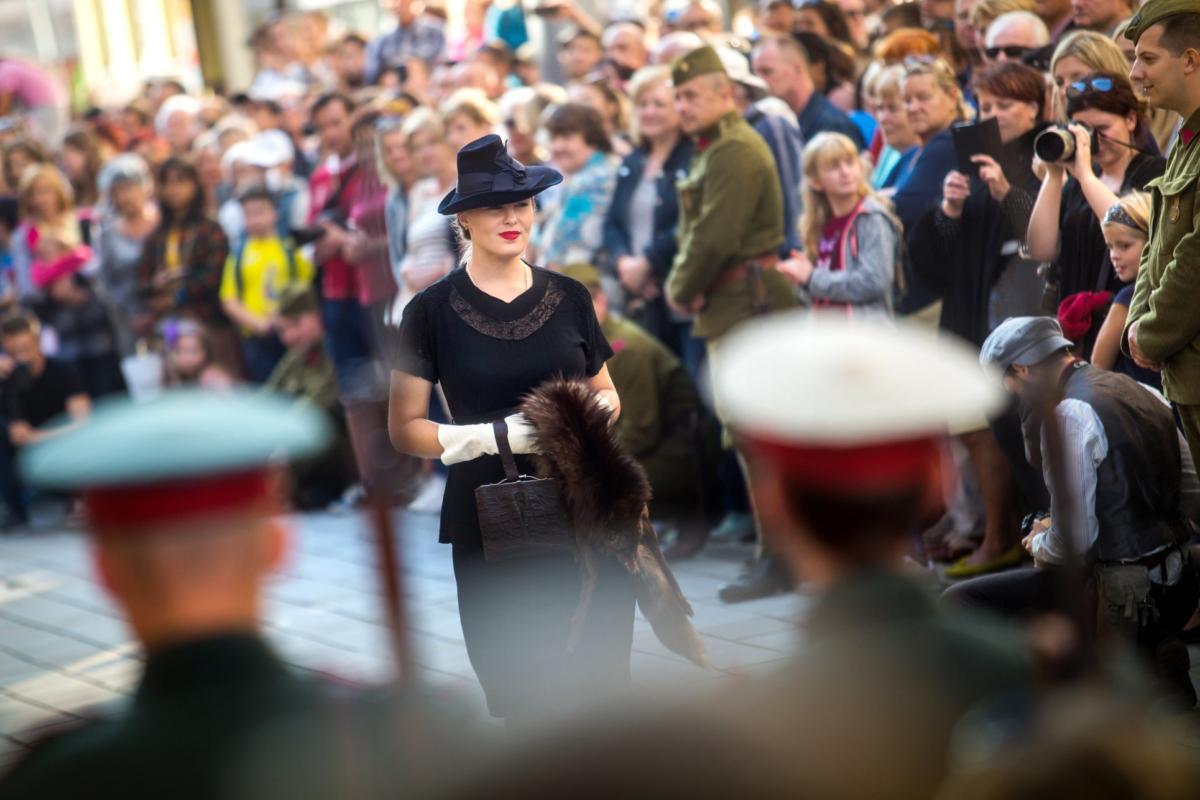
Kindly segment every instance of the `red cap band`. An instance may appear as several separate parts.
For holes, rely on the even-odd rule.
[[[127,527],[137,528],[190,517],[234,510],[249,507],[270,497],[274,491],[273,470],[258,467],[246,471],[155,483],[90,490],[83,495],[89,520],[94,527]]]
[[[939,439],[927,437],[886,443],[841,447],[806,446],[750,436],[743,436],[751,453],[772,463],[794,480],[817,489],[853,492],[917,487],[927,476],[930,467],[938,464],[941,457]]]

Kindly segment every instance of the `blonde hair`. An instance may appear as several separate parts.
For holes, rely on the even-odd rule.
[[[953,98],[955,102],[958,121],[972,119],[973,114],[971,109],[966,102],[954,70],[947,62],[939,58],[927,60],[911,60],[903,66],[904,72],[903,81],[911,77],[927,75],[933,77],[939,89]]]
[[[1077,59],[1084,65],[1089,73],[1106,73],[1125,77],[1129,72],[1129,63],[1117,44],[1107,36],[1091,31],[1076,31],[1062,39],[1055,49],[1051,59],[1049,73],[1052,80],[1056,68],[1060,61],[1068,57]],[[1063,107],[1060,92],[1054,91],[1054,115],[1060,119],[1065,119],[1065,107]]]
[[[651,88],[661,83],[671,86],[671,70],[669,66],[663,65],[655,65],[642,68],[633,75],[627,87],[627,93],[631,104],[635,109],[640,100],[641,96]],[[637,120],[637,113],[630,114],[629,132],[632,140],[642,146],[646,144],[642,139]]]
[[[405,119],[401,127],[402,132],[406,140],[406,144],[411,148],[411,144],[414,137],[425,135],[429,135],[436,139],[445,140],[445,128],[442,119],[436,111],[425,107],[419,107],[411,112]]]
[[[21,174],[18,191],[19,206],[21,217],[29,217],[31,213],[31,201],[34,188],[41,180],[49,181],[58,196],[60,209],[58,219],[49,221],[45,232],[54,235],[67,245],[72,246],[80,242],[80,232],[74,213],[74,195],[69,182],[64,174],[53,164],[32,164]]]
[[[1130,228],[1135,231],[1143,238],[1148,238],[1149,223],[1151,208],[1151,194],[1141,191],[1131,191],[1120,197],[1115,205],[1120,207],[1123,212],[1132,220],[1137,228]],[[1103,228],[1118,225],[1129,228],[1125,223],[1110,219],[1106,216],[1102,223]]]
[[[813,181],[819,171],[826,167],[850,160],[857,162],[861,168],[858,191],[860,199],[873,199],[886,209],[899,229],[900,225],[891,212],[889,204],[870,187],[869,180],[869,171],[855,143],[846,135],[832,131],[816,134],[804,147],[802,158],[803,181],[803,211],[798,225],[806,254],[814,261],[818,255],[819,244],[824,227],[832,215],[832,208],[824,193],[813,188]]]
[[[468,87],[459,89],[454,92],[440,105],[439,110],[443,123],[447,122],[450,118],[458,115],[465,116],[476,126],[494,128],[500,121],[500,115],[497,107],[481,89]]]
[[[900,96],[903,81],[906,76],[906,69],[898,63],[890,66],[886,66],[876,72],[867,79],[868,92],[878,100],[886,96]]]
[[[986,34],[986,30],[996,19],[1005,14],[1017,11],[1035,12],[1036,4],[1031,0],[980,0],[971,11],[971,24],[982,38]]]

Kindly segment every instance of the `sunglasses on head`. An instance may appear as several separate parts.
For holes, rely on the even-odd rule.
[[[989,47],[984,50],[986,55],[990,60],[995,60],[1002,54],[1008,59],[1016,60],[1021,58],[1033,48],[1016,45],[1004,46]]]
[[[1114,80],[1108,77],[1094,77],[1094,78],[1071,82],[1066,87],[1066,94],[1072,98],[1080,96],[1090,88],[1099,92],[1108,92],[1113,90],[1114,86]]]

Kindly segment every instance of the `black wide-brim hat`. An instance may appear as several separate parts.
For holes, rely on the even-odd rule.
[[[509,155],[501,138],[493,133],[466,144],[457,154],[458,178],[457,186],[443,198],[438,207],[439,214],[452,215],[468,210],[508,204],[530,198],[563,181],[563,175],[553,168],[541,166],[525,166]]]

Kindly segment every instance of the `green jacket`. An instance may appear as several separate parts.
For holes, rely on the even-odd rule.
[[[415,695],[401,700],[377,691],[354,691],[294,674],[257,635],[234,633],[174,644],[148,654],[142,680],[126,708],[113,717],[80,724],[78,728],[44,741],[0,777],[0,796],[8,800],[67,800],[71,798],[171,798],[175,800],[248,800],[252,798],[392,798],[412,790],[415,796],[434,796],[429,784],[450,762],[438,754],[465,747],[469,740],[430,702]],[[401,712],[414,715],[416,731],[437,731],[419,744],[397,734]]]
[[[706,302],[695,318],[693,333],[700,338],[715,339],[752,315],[752,292],[749,280],[738,280],[713,293],[708,290],[721,273],[754,257],[776,252],[784,242],[782,189],[773,156],[762,137],[735,112],[731,112],[698,137],[697,153],[688,177],[677,184],[680,202],[679,247],[665,286],[670,299],[683,306],[704,295]],[[795,290],[789,281],[778,272],[768,271],[764,276],[770,309],[788,308],[796,303]]]
[[[1163,176],[1148,183],[1146,187],[1152,194],[1149,240],[1144,250],[1121,346],[1128,354],[1127,327],[1138,322],[1138,343],[1148,357],[1163,364],[1162,383],[1167,398],[1182,405],[1200,405],[1200,234],[1200,203],[1196,203],[1200,185],[1200,141],[1193,140],[1186,146],[1181,138],[1171,150]],[[1200,109],[1186,121],[1185,128],[1200,130]]]
[[[601,327],[615,354],[606,364],[621,401],[621,414],[616,427],[617,436],[622,445],[645,469],[650,480],[656,501],[696,505],[702,471],[712,469],[719,446],[716,429],[703,415],[700,397],[680,360],[662,344],[634,322],[610,312]]]
[[[269,390],[305,399],[330,412],[334,412],[339,409],[337,388],[333,366],[326,354],[322,343],[318,342],[308,349],[289,349],[272,372],[264,387]]]

